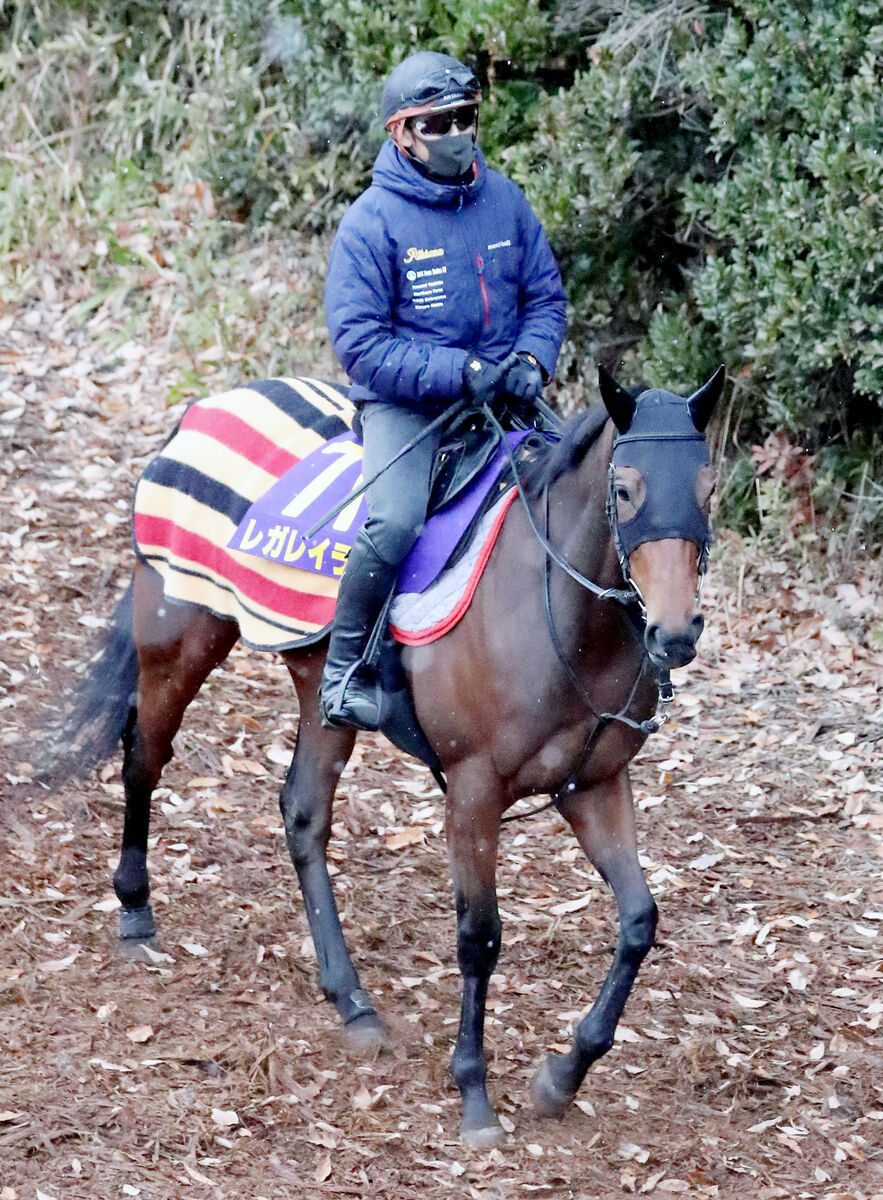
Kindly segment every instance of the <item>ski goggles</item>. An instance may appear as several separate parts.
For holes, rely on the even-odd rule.
[[[477,119],[478,106],[474,104],[418,116],[411,118],[412,126],[420,136],[434,137],[447,135],[455,125],[459,132],[464,132],[475,126]]]

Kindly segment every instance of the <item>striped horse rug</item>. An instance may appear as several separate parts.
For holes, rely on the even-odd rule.
[[[339,581],[352,540],[365,518],[364,499],[352,505],[308,542],[298,535],[321,515],[358,482],[361,463],[360,450],[350,432],[354,413],[344,388],[309,378],[261,380],[191,404],[171,438],[141,476],[134,497],[134,534],[136,553],[160,573],[168,600],[196,604],[238,623],[244,642],[257,649],[280,651],[320,639],[333,617]],[[420,553],[417,573],[404,565],[401,578],[404,595],[397,596],[390,615],[393,632],[399,641],[416,645],[435,640],[450,629],[465,613],[515,491],[504,493],[480,521],[469,548],[452,570],[425,573],[425,546]],[[444,528],[441,514],[428,520],[425,540],[433,525]],[[339,489],[322,490],[320,476]],[[298,493],[284,485],[289,478],[297,481]]]

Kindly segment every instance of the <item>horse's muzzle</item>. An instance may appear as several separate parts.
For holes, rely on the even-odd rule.
[[[656,667],[672,668],[683,666],[691,662],[696,656],[696,643],[704,628],[704,617],[697,612],[691,619],[685,629],[674,631],[666,629],[661,622],[654,622],[647,625],[644,638],[647,654]]]

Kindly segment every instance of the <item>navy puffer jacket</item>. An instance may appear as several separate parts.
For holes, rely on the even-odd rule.
[[[530,351],[551,376],[565,335],[566,305],[557,264],[540,224],[518,186],[487,166],[479,150],[477,176],[470,185],[440,184],[422,174],[388,141],[375,161],[372,184],[345,213],[331,250],[326,286],[326,315],[335,353],[354,384],[351,397],[358,403],[379,399],[411,406],[437,408],[462,395],[462,372],[469,351],[491,362],[501,362],[513,349]]]

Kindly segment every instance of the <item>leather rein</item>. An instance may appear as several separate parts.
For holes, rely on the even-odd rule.
[[[572,566],[549,541],[549,482],[542,488],[543,530],[538,527],[529,503],[517,462],[499,421],[488,404],[483,409],[484,416],[500,437],[532,532],[544,551],[543,574],[544,609],[555,653],[571,686],[595,720],[583,745],[574,767],[562,784],[552,794],[549,802],[525,813],[518,813],[500,818],[505,822],[546,811],[577,791],[579,777],[605,729],[615,721],[647,736],[659,731],[668,719],[674,696],[674,689],[668,668],[656,668],[657,706],[653,716],[640,722],[627,715],[646,667],[647,657],[643,636],[646,608],[642,595],[630,576],[627,557],[623,552],[616,521],[612,463],[610,468],[606,511],[626,588],[603,588]],[[625,608],[629,629],[639,643],[642,653],[642,661],[624,704],[617,712],[598,712],[588,689],[576,673],[561,643],[555,623],[551,600],[551,563],[555,564],[583,588],[599,599],[612,600]],[[700,589],[707,563],[708,542],[700,550],[699,563]]]

